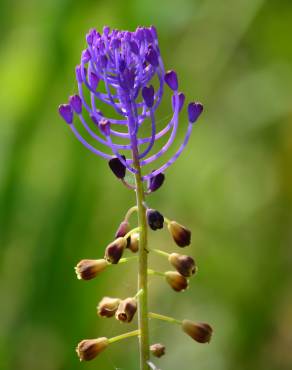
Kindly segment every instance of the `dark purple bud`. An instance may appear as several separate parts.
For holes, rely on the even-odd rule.
[[[126,67],[123,73],[123,81],[121,81],[121,85],[126,89],[132,89],[134,87],[135,77],[135,73],[134,69],[129,70],[127,67]]]
[[[145,56],[146,61],[152,65],[152,66],[157,67],[158,67],[159,63],[158,58],[158,56],[156,52],[153,48],[149,48],[149,49]]]
[[[153,43],[151,42],[153,41],[152,34],[149,28],[145,28],[144,30],[144,34],[147,42],[149,43]]]
[[[93,29],[89,31],[86,35],[86,40],[88,44],[88,45],[92,45],[94,39],[95,33],[96,35],[96,30]]]
[[[179,101],[179,113],[183,107],[185,100],[185,96],[181,91],[178,95]],[[174,111],[175,108],[175,95],[173,95],[172,98],[172,105]]]
[[[91,59],[91,57],[90,53],[88,49],[85,49],[82,53],[82,60],[85,64],[86,63]]]
[[[193,102],[188,105],[188,114],[189,120],[192,124],[193,123],[196,121],[203,111],[203,106],[201,103],[197,102]]]
[[[167,85],[174,91],[176,91],[178,88],[178,81],[176,72],[172,70],[170,70],[165,73],[164,79]]]
[[[80,361],[89,361],[93,359],[100,353],[105,349],[106,349],[109,344],[109,340],[105,337],[101,337],[101,338],[94,339],[90,339],[82,340],[78,345],[76,349],[77,354],[80,359]]]
[[[148,224],[151,229],[153,230],[162,229],[163,227],[164,222],[164,218],[162,214],[160,214],[157,210],[151,209],[147,209],[146,215]]]
[[[99,125],[99,121],[97,117],[93,114],[90,114],[90,119],[91,117],[92,122],[98,126]]]
[[[101,131],[105,136],[109,136],[110,134],[110,121],[105,119],[103,119],[99,121],[98,125]]]
[[[80,96],[76,94],[77,95],[70,96],[69,99],[70,104],[72,108],[75,112],[75,113],[80,114],[82,111],[82,102]]]
[[[143,28],[139,27],[135,30],[137,31],[135,32],[137,40],[139,40],[141,43],[144,39],[144,33]]]
[[[66,123],[71,124],[73,121],[73,111],[71,105],[67,104],[61,104],[58,109],[61,116],[65,121]]]
[[[157,175],[150,178],[148,184],[148,190],[152,192],[153,192],[160,188],[162,185],[165,179],[165,175],[162,173],[157,174]]]
[[[99,78],[98,77],[95,73],[91,72],[89,75],[89,84],[92,89],[92,90],[96,90],[97,87],[99,82]]]
[[[124,59],[121,59],[119,62],[119,70],[121,73],[124,72],[124,71],[126,67],[126,63]]]
[[[139,54],[139,48],[136,42],[134,41],[130,41],[130,46],[131,52],[137,55]]]
[[[105,36],[109,36],[108,35],[110,31],[110,27],[108,26],[104,26],[103,29],[103,33]]]
[[[157,31],[155,27],[156,26],[151,25],[150,28],[152,35],[154,39],[157,39],[158,35],[157,36]]]
[[[100,63],[102,68],[106,68],[107,66],[108,60],[106,56],[107,55],[101,55],[100,59]]]
[[[79,262],[75,268],[75,270],[78,279],[89,280],[93,279],[94,278],[100,273],[106,269],[108,265],[108,262],[104,259],[92,260],[88,259],[84,259]]]
[[[123,163],[119,160],[120,159],[116,157],[111,159],[110,159],[108,163],[110,168],[117,178],[121,179],[125,177],[126,172],[126,168]],[[123,158],[125,159],[124,155]]]
[[[122,221],[117,230],[115,236],[116,238],[120,237],[124,237],[130,230],[130,225],[128,221]]]
[[[76,78],[79,83],[82,83],[83,81],[82,75],[81,72],[81,66],[79,65],[77,65],[75,70],[76,74]],[[85,74],[86,76],[86,69],[84,69]]]
[[[105,254],[105,260],[112,264],[117,264],[122,256],[123,252],[126,247],[127,243],[126,239],[122,237],[120,237],[115,240],[106,247]]]
[[[121,42],[118,38],[114,38],[111,42],[111,46],[113,49],[117,49],[121,46]]]
[[[150,87],[145,86],[142,90],[142,95],[146,105],[147,105],[148,108],[151,108],[153,106],[154,102],[154,89],[152,85],[148,86]]]

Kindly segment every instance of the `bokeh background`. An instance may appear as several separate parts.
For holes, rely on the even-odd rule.
[[[98,336],[114,336],[129,329],[112,320],[101,320],[96,316],[95,305],[105,295],[125,297],[136,293],[135,263],[111,268],[94,281],[84,282],[76,280],[73,267],[81,258],[99,258],[127,209],[134,203],[134,195],[120,184],[109,171],[106,162],[90,153],[77,142],[57,113],[57,106],[76,90],[74,69],[85,43],[84,35],[90,27],[102,28],[104,24],[133,31],[137,25],[156,25],[166,68],[177,69],[181,88],[189,98],[203,101],[205,110],[183,155],[168,172],[165,186],[149,198],[149,205],[193,229],[193,244],[187,251],[197,259],[199,271],[187,292],[178,295],[156,276],[150,280],[150,309],[177,317],[209,322],[214,326],[215,334],[211,345],[199,345],[180,332],[179,328],[159,322],[151,322],[151,341],[166,343],[167,355],[156,362],[161,369],[204,370],[287,370],[292,368],[292,231],[292,108],[292,0],[214,0],[68,1],[0,0],[0,99],[1,115],[0,138],[0,288],[0,370],[76,370],[81,369],[134,370],[138,368],[137,340],[131,339],[113,345],[92,363],[79,363],[74,348],[80,339]],[[151,234],[151,244],[166,250],[179,252],[166,231]],[[169,267],[161,257],[151,258],[151,265],[162,270]],[[160,111],[161,122],[169,116],[170,109],[168,99]],[[185,125],[182,121],[176,148],[183,136]]]

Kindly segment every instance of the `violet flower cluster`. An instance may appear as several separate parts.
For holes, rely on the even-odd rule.
[[[138,147],[138,156],[141,168],[152,163],[168,151],[174,140],[178,130],[179,114],[183,108],[186,96],[178,90],[179,86],[176,72],[172,70],[165,72],[158,44],[157,33],[155,27],[144,28],[138,27],[135,32],[112,30],[106,26],[101,34],[94,29],[90,30],[86,36],[87,48],[82,52],[80,64],[76,68],[76,76],[79,93],[69,97],[69,103],[60,105],[59,112],[79,141],[87,148],[95,154],[109,161],[110,167],[117,177],[125,181],[126,170],[133,174],[137,172],[133,165],[133,159],[129,154]],[[188,106],[188,116],[189,122],[184,140],[175,154],[157,169],[144,173],[142,177],[143,182],[147,182],[148,192],[153,191],[160,187],[164,179],[164,171],[175,162],[187,144],[194,124],[203,110],[203,106],[196,102],[191,102]],[[163,129],[158,129],[155,117],[155,113],[161,102],[164,90],[165,84],[172,90],[172,117]],[[78,117],[82,125],[92,139],[99,144],[98,149],[89,143],[81,134],[73,121],[74,115]],[[164,137],[168,133],[170,133],[168,140],[157,153],[151,153],[155,142]],[[119,118],[107,117],[99,108],[99,103],[108,105]],[[151,135],[143,138],[140,130],[144,124],[149,128],[151,120]],[[156,91],[151,83],[157,76],[159,83]],[[88,112],[90,119],[90,125],[84,117],[84,110]],[[91,99],[86,100],[85,93],[87,89]]]

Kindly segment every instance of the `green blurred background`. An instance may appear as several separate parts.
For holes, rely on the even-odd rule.
[[[0,102],[1,110],[0,143],[0,283],[1,291],[0,314],[0,370],[76,370],[81,369],[134,370],[138,368],[137,340],[131,339],[113,345],[93,362],[80,364],[73,349],[81,339],[99,336],[114,336],[128,329],[113,320],[97,319],[95,306],[104,295],[125,297],[134,294],[136,288],[135,263],[115,267],[92,282],[77,281],[73,267],[81,258],[99,258],[127,209],[134,203],[134,195],[113,178],[103,160],[93,155],[77,142],[57,113],[57,106],[76,90],[74,69],[85,43],[84,35],[91,26],[102,30],[103,25],[132,30],[138,25],[156,25],[166,68],[175,68],[179,74],[180,86],[189,99],[201,100],[206,108],[183,155],[167,173],[167,180],[163,188],[149,198],[149,205],[193,229],[193,244],[187,251],[197,259],[199,272],[186,293],[177,294],[155,276],[150,281],[150,310],[178,317],[210,322],[216,330],[211,345],[199,345],[183,334],[179,329],[160,322],[151,322],[151,342],[164,342],[167,348],[167,356],[155,362],[164,370],[287,370],[292,368],[292,251],[291,247],[292,153],[292,4],[291,0],[230,0],[66,1],[0,0]],[[151,244],[170,251],[179,252],[166,231],[151,234]],[[162,270],[168,265],[161,257],[151,258],[151,265]],[[159,113],[163,120],[170,112],[167,100]],[[185,122],[182,128],[175,147],[183,137]]]

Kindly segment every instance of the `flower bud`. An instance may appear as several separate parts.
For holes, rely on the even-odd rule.
[[[78,345],[76,349],[76,351],[80,359],[80,361],[87,361],[91,360],[97,356],[100,353],[109,345],[109,340],[105,337],[100,337],[102,338],[92,339],[88,339],[81,341]]]
[[[183,320],[182,325],[182,327],[183,331],[196,341],[200,343],[205,343],[210,342],[213,330],[211,326],[209,324],[205,323],[196,323],[189,320]]]
[[[171,253],[168,258],[169,261],[172,265],[179,273],[185,277],[189,277],[193,275],[196,271],[196,267],[194,259],[192,257],[185,255],[181,255],[177,253]]]
[[[131,297],[129,298],[127,298],[121,301],[119,305],[115,315],[116,319],[123,322],[127,322],[127,323],[131,322],[137,310],[137,303],[135,299]]]
[[[165,274],[166,280],[168,283],[173,289],[174,290],[178,292],[183,291],[188,287],[188,280],[183,276],[177,272],[175,271],[166,271]]]
[[[131,250],[134,254],[135,253],[138,251],[139,247],[139,233],[133,233],[128,239],[127,248]]]
[[[84,259],[79,262],[75,268],[75,270],[78,279],[89,280],[94,278],[108,266],[108,262],[104,259],[90,260],[92,259]]]
[[[184,247],[189,245],[191,241],[191,231],[186,228],[175,221],[172,221],[168,223],[168,228],[176,244],[181,247]]]
[[[159,358],[163,356],[165,353],[165,346],[163,344],[157,343],[150,346],[150,351],[154,356]]]
[[[110,318],[110,317],[114,316],[117,310],[121,300],[118,298],[104,297],[99,303],[97,308],[97,312],[99,316],[104,317]]]
[[[108,262],[113,264],[117,264],[122,256],[124,250],[127,244],[126,238],[120,237],[116,239],[106,247],[105,254],[105,258]]]
[[[110,159],[108,163],[110,168],[117,178],[122,179],[125,177],[126,173],[126,169],[125,165],[121,162],[119,158],[115,157],[111,159]],[[125,159],[125,158],[123,155],[122,157]]]
[[[153,192],[160,188],[163,184],[165,179],[165,175],[162,173],[158,173],[157,175],[150,178],[148,182],[148,191]]]
[[[146,216],[147,216],[147,220],[149,227],[153,230],[162,229],[163,227],[164,222],[164,218],[162,214],[160,214],[157,210],[151,209],[147,209]]]
[[[124,220],[124,221],[121,222],[116,232],[115,236],[116,238],[123,237],[130,231],[130,226],[129,222]]]

